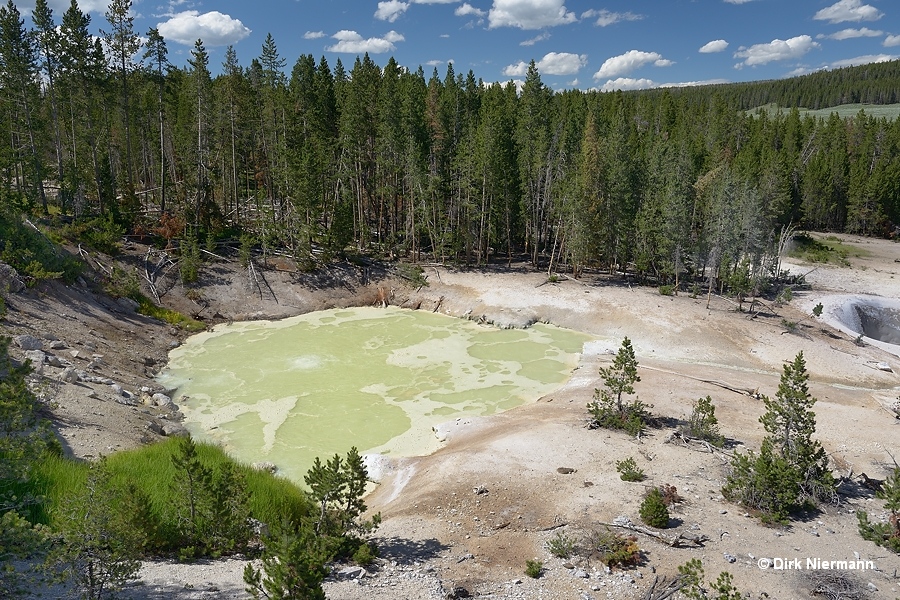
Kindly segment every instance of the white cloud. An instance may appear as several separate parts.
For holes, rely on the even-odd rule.
[[[532,46],[536,43],[541,41],[545,41],[551,37],[549,33],[545,32],[535,37],[521,42],[520,42],[519,46]]]
[[[455,4],[460,0],[410,0],[414,4]]]
[[[406,12],[410,5],[409,3],[396,0],[390,0],[386,1],[378,2],[377,9],[374,15],[375,18],[393,23]]]
[[[536,29],[567,24],[577,21],[577,15],[564,7],[564,0],[494,0],[493,5],[489,12],[489,27],[493,28],[506,26],[524,29]]]
[[[883,46],[887,47],[900,46],[900,35],[888,35],[883,42]]]
[[[486,11],[477,8],[467,3],[464,3],[453,12],[457,16],[474,16],[483,17],[486,15]]]
[[[784,78],[789,78],[796,77],[808,74],[813,72],[816,70],[803,66],[794,69],[785,74]]]
[[[884,31],[872,30],[864,27],[860,29],[847,28],[829,35],[821,34],[817,35],[817,39],[821,39],[825,38],[837,40],[844,40],[865,37],[879,37],[884,35]]]
[[[771,42],[762,44],[756,44],[748,48],[742,47],[734,54],[734,58],[744,58],[745,60],[736,67],[762,65],[774,61],[798,58],[804,55],[814,48],[821,47],[808,35],[802,35],[786,40],[775,39]]]
[[[326,37],[325,33],[321,31],[311,32],[313,31],[308,31],[303,34],[304,39],[312,40],[321,38]]]
[[[752,1],[754,0],[724,0],[724,2],[732,4],[739,5],[747,3]]]
[[[233,44],[247,37],[252,32],[241,21],[230,16],[216,11],[212,11],[202,14],[197,11],[191,10],[181,12],[171,16],[169,20],[157,24],[157,28],[163,37],[181,44],[193,46],[197,39],[201,39],[206,47],[221,46]]]
[[[893,55],[882,54],[880,55],[866,55],[853,58],[840,60],[830,63],[828,68],[833,69],[875,63],[887,62],[889,61],[896,60],[900,57]]]
[[[644,15],[637,14],[630,12],[621,13],[613,12],[603,9],[598,11],[591,9],[581,14],[582,19],[590,19],[597,17],[595,24],[601,27],[605,27],[621,21],[635,21],[644,19]]]
[[[336,52],[356,54],[367,53],[376,54],[390,52],[396,50],[395,42],[404,41],[404,37],[396,32],[392,30],[380,38],[375,37],[366,39],[362,38],[356,31],[348,30],[341,30],[331,37],[339,41],[335,44],[325,49],[330,52]]]
[[[658,87],[663,88],[674,88],[693,87],[709,85],[727,84],[731,82],[726,79],[710,79],[707,80],[665,83],[659,84]]]
[[[541,60],[536,62],[536,66],[539,72],[544,75],[570,75],[575,74],[583,67],[587,65],[587,55],[581,55],[570,53],[562,53],[550,52],[544,56]],[[507,76],[524,76],[527,72],[529,64],[521,60],[517,64],[506,66],[502,73]]]
[[[884,14],[873,6],[862,4],[861,0],[840,0],[832,6],[820,10],[812,17],[817,20],[825,20],[831,23],[873,21],[880,19]]]
[[[673,61],[663,59],[661,55],[655,52],[647,52],[632,50],[621,55],[610,58],[606,60],[598,71],[594,75],[595,80],[614,77],[628,73],[649,63],[653,63],[656,66],[661,67],[673,65]]]
[[[608,81],[600,87],[600,90],[604,92],[610,92],[618,90],[624,90],[622,91],[648,89],[658,86],[655,82],[649,79],[617,78],[617,79]]]
[[[697,52],[704,53],[715,53],[724,51],[728,47],[729,43],[727,41],[720,39],[709,42],[700,48]]]

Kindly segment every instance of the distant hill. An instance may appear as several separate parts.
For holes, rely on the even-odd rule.
[[[835,112],[840,118],[855,117],[863,110],[867,116],[892,120],[900,116],[900,103],[884,105],[853,103],[812,110],[805,108],[798,108],[801,117],[808,116],[826,118]],[[780,112],[789,112],[793,108],[780,106],[776,104],[767,104],[747,111],[751,116],[763,111],[771,115]]]
[[[891,105],[900,103],[900,60],[890,61],[817,72],[787,79],[713,85],[689,88],[669,88],[665,90],[675,95],[684,94],[693,95],[699,93],[716,95],[729,105],[745,111],[771,104],[786,108],[801,107],[813,111],[848,105]],[[896,117],[898,112],[894,110],[879,116]],[[653,93],[662,93],[659,89]],[[832,111],[826,111],[826,116]]]

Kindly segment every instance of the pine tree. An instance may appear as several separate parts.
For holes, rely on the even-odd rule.
[[[18,168],[24,173],[29,173],[33,186],[27,196],[38,199],[45,214],[49,211],[44,185],[44,170],[38,144],[39,134],[35,107],[38,98],[37,79],[37,53],[31,37],[24,28],[24,22],[14,2],[9,0],[6,6],[0,7],[0,94],[5,95],[8,113],[7,118],[12,125],[11,130],[12,153]],[[23,132],[25,139],[19,139]],[[21,157],[22,152],[28,157]]]
[[[129,580],[136,579],[140,564],[140,559],[146,539],[145,533],[135,525],[131,511],[137,503],[129,501],[122,502],[124,496],[135,491],[115,486],[105,460],[91,466],[86,483],[80,491],[64,498],[58,518],[62,541],[48,556],[47,565],[59,570],[60,578],[73,580],[81,589],[86,599],[99,600],[120,587]]]
[[[812,439],[815,429],[815,415],[811,409],[816,400],[808,393],[806,365],[801,352],[791,363],[785,365],[775,399],[764,397],[766,413],[759,419],[767,433],[758,456],[751,451],[747,454],[736,453],[731,465],[731,472],[723,489],[723,495],[730,500],[760,511],[764,520],[783,521],[793,512],[813,503],[834,498],[836,485],[828,465],[827,455],[819,442]]]
[[[594,426],[612,429],[622,429],[633,435],[639,435],[649,420],[648,407],[637,399],[627,403],[622,396],[634,394],[634,383],[641,381],[637,371],[638,364],[630,341],[626,336],[610,367],[600,368],[600,374],[605,386],[594,391],[594,401],[588,404],[588,410],[592,413]]]
[[[134,68],[133,57],[141,47],[140,38],[134,30],[134,16],[131,9],[132,0],[111,0],[105,15],[111,29],[102,33],[120,83],[121,95],[122,121],[125,134],[125,163],[123,167],[125,174],[124,209],[132,213],[137,210],[137,201],[133,179],[133,166],[131,152],[131,126],[129,77]],[[136,216],[131,214],[132,219]]]
[[[166,83],[164,70],[168,63],[167,58],[168,50],[164,39],[156,28],[150,28],[147,34],[146,48],[143,59],[149,59],[153,68],[157,86],[157,95],[159,138],[159,153],[160,167],[158,187],[160,191],[159,200],[160,216],[166,212],[166,160],[165,137],[165,106],[163,98]]]

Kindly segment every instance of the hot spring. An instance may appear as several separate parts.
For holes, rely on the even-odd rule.
[[[185,416],[184,424],[195,438],[218,442],[234,457],[248,463],[266,461],[276,464],[283,475],[300,482],[316,456],[326,458],[356,446],[361,453],[376,452],[404,456],[430,453],[439,446],[431,427],[462,416],[490,415],[535,400],[559,388],[569,378],[588,335],[539,323],[527,329],[499,329],[444,315],[389,307],[385,309],[361,308],[323,311],[282,320],[235,323],[194,336],[170,353],[168,368],[159,377],[160,384],[179,390],[177,402]]]

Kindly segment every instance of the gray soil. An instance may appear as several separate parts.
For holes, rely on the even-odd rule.
[[[871,599],[900,596],[900,559],[857,535],[855,511],[864,508],[877,520],[885,517],[881,502],[858,479],[860,473],[883,480],[897,451],[895,404],[900,393],[900,359],[810,316],[811,307],[838,294],[899,297],[900,246],[890,242],[846,237],[845,241],[871,251],[848,267],[787,266],[807,275],[811,288],[798,290],[790,305],[764,304],[754,318],[724,298],[672,296],[598,275],[549,283],[545,275],[523,268],[462,271],[435,266],[425,270],[429,286],[418,288],[376,265],[338,265],[313,274],[299,273],[291,261],[280,258],[257,270],[255,277],[230,260],[209,262],[198,285],[187,291],[170,279],[157,281],[165,305],[213,322],[258,318],[278,318],[331,307],[391,304],[517,327],[543,320],[594,335],[568,384],[539,401],[493,417],[455,421],[439,428],[443,447],[430,456],[392,458],[367,502],[385,518],[376,536],[383,556],[364,572],[337,565],[325,588],[330,599],[446,598],[454,589],[494,598],[643,598],[655,577],[674,576],[678,565],[700,557],[710,578],[726,570],[750,597],[807,598],[821,572],[760,570],[758,559],[775,557],[873,560],[876,570],[842,572]],[[167,351],[185,339],[181,331],[137,314],[84,280],[70,287],[52,284],[8,296],[4,335],[41,337],[47,362],[34,380],[69,454],[89,459],[178,433],[178,406],[151,399],[161,389],[152,378],[165,365]],[[817,411],[817,434],[830,456],[836,475],[845,477],[840,502],[785,528],[769,528],[719,495],[731,451],[758,448],[762,438],[760,394],[774,395],[783,363],[804,352]],[[586,406],[600,382],[598,374],[626,334],[633,342],[640,366],[639,395],[658,414],[674,420],[686,416],[694,399],[711,394],[722,431],[732,443],[724,452],[678,443],[669,425],[640,438],[586,428]],[[592,558],[554,559],[545,544],[558,533],[578,540],[624,516],[638,523],[638,505],[647,486],[673,484],[685,500],[675,507],[669,535],[702,536],[703,543],[672,546],[644,533],[635,534],[646,559],[640,568],[608,572]],[[241,576],[245,561],[239,558],[188,565],[164,561],[144,563],[140,581],[126,589],[127,598],[245,598]],[[632,455],[650,477],[645,483],[627,483],[618,479],[614,461]],[[135,245],[122,260],[142,272],[147,248]],[[541,579],[523,575],[526,559],[540,559],[546,567]],[[71,598],[71,590],[45,588],[41,598]],[[83,375],[69,384],[60,379],[69,365]],[[95,269],[109,269],[110,258],[90,257]]]

